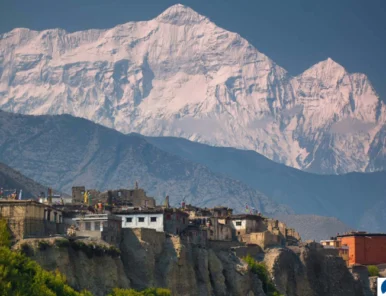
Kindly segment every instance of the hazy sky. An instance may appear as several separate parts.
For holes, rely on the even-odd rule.
[[[0,34],[17,27],[25,27],[38,30],[61,27],[69,31],[74,31],[92,28],[109,28],[125,22],[152,19],[172,4],[181,3],[189,6],[201,14],[207,16],[219,26],[238,33],[281,66],[295,76],[317,62],[330,57],[342,65],[350,72],[361,72],[367,74],[378,93],[386,102],[386,0],[227,0],[189,0],[185,1],[159,0],[62,0],[0,0]]]

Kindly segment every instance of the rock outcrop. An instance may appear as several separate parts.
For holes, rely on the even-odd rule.
[[[265,261],[275,284],[280,292],[287,296],[358,296],[362,296],[366,295],[360,280],[354,278],[347,268],[343,259],[331,253],[330,250],[323,249],[322,245],[315,243],[309,243],[300,247],[289,249],[272,249],[266,253],[264,261]]]
[[[61,245],[56,242],[64,239],[61,238],[52,238],[48,239],[26,239],[19,242],[15,248],[22,248],[27,246],[28,250],[27,254],[34,260],[38,262],[44,269],[53,271],[58,270],[66,276],[68,284],[77,290],[81,290],[86,289],[92,292],[96,296],[103,296],[108,294],[114,287],[125,288],[130,288],[130,282],[125,274],[122,262],[119,256],[113,256],[106,254],[100,255],[92,255],[81,250],[73,248],[69,245]],[[105,246],[104,242],[98,241],[97,243],[89,242],[91,246],[96,244]]]
[[[134,230],[124,229],[124,240],[121,245],[122,257],[126,273],[134,288],[141,289],[150,286],[160,286],[169,288],[175,295],[185,296],[192,295],[202,296],[209,295],[248,295],[261,296],[265,295],[262,290],[261,283],[257,276],[249,272],[248,266],[231,252],[202,248],[196,245],[188,244],[182,239],[176,236],[167,237],[162,233],[156,233],[152,230],[142,229]]]

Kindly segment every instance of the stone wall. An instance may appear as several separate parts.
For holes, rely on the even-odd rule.
[[[241,246],[245,246],[245,244],[237,241],[208,241],[207,245],[208,247],[209,248],[218,251],[228,251],[232,248]]]
[[[285,242],[281,236],[273,233],[269,231],[265,231],[263,232],[257,232],[243,235],[240,237],[240,241],[244,242],[247,244],[255,244],[259,246],[264,249],[268,247],[275,246],[283,246]]]

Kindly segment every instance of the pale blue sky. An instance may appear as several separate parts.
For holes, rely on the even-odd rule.
[[[0,34],[17,27],[25,27],[39,30],[58,27],[71,31],[93,28],[109,28],[125,22],[151,19],[173,4],[182,3],[208,17],[221,27],[238,33],[249,41],[258,49],[294,75],[298,74],[319,61],[330,57],[342,65],[350,72],[361,72],[368,75],[378,93],[386,102],[386,0],[380,0],[223,0],[188,0],[184,1],[162,0],[68,0],[64,1],[52,0],[0,0]]]

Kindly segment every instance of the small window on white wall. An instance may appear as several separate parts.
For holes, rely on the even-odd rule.
[[[242,226],[242,222],[240,221],[236,221],[236,226]]]
[[[143,217],[139,217],[138,220],[138,222],[144,222],[145,218]]]
[[[127,217],[126,219],[126,223],[132,223],[132,217]]]
[[[153,222],[157,222],[157,217],[151,217],[151,220],[149,221]]]

